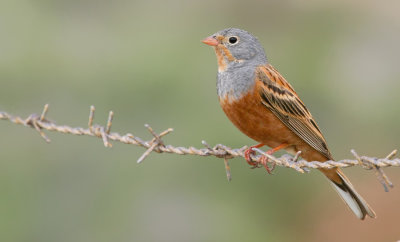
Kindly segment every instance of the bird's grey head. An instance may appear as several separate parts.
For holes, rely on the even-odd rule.
[[[246,31],[240,29],[234,28],[229,28],[220,31],[210,36],[203,40],[203,43],[207,44],[214,47],[217,56],[219,68],[220,72],[224,71],[233,67],[248,66],[253,66],[263,65],[267,63],[267,59],[263,48],[257,39],[257,38],[252,35]]]

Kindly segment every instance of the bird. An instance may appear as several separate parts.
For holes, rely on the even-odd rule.
[[[315,161],[324,162],[333,159],[324,137],[308,109],[288,81],[269,63],[264,50],[258,39],[247,31],[235,28],[228,28],[217,32],[202,40],[203,43],[213,47],[217,58],[218,67],[217,80],[217,92],[220,104],[224,112],[231,122],[243,133],[259,143],[247,149],[244,154],[245,159],[253,168],[258,167],[259,163],[252,161],[250,156],[254,153],[254,149],[265,145],[272,148],[266,152],[270,154],[283,149],[290,154],[294,155],[300,151],[301,157],[307,161]],[[376,217],[375,212],[359,194],[346,176],[339,168],[327,169],[321,168],[320,170],[329,180],[332,185],[349,208],[359,219],[364,220],[367,215],[372,218]],[[261,162],[269,173],[270,171],[265,159]]]

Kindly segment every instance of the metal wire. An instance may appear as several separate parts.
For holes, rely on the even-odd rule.
[[[28,127],[34,128],[47,143],[51,141],[43,131],[44,130],[67,134],[92,136],[102,139],[103,143],[105,147],[112,147],[110,141],[114,141],[143,147],[147,150],[138,158],[137,163],[141,163],[146,158],[153,152],[162,153],[170,153],[182,155],[214,156],[219,158],[223,158],[226,170],[228,181],[231,177],[228,160],[237,157],[244,157],[244,153],[247,147],[233,149],[222,144],[218,144],[213,147],[209,146],[205,141],[201,141],[205,148],[185,147],[178,147],[164,144],[162,137],[172,132],[172,127],[158,134],[147,123],[145,126],[153,137],[150,141],[145,141],[129,133],[122,135],[116,132],[111,132],[112,121],[114,113],[110,110],[106,126],[102,126],[94,123],[95,106],[91,106],[89,115],[88,128],[76,127],[72,127],[65,125],[57,125],[53,122],[46,119],[46,115],[50,106],[46,104],[43,109],[41,115],[33,114],[24,119],[18,116],[11,115],[6,112],[0,112],[0,119],[8,121]],[[393,185],[385,174],[381,168],[391,166],[400,166],[400,158],[393,158],[397,154],[397,150],[392,151],[389,155],[384,158],[379,158],[363,156],[359,156],[353,149],[351,151],[355,159],[348,159],[337,161],[326,161],[326,162],[299,160],[301,153],[297,153],[295,157],[288,155],[283,155],[278,158],[268,154],[259,149],[254,148],[260,155],[250,155],[253,161],[262,163],[262,156],[266,156],[268,160],[276,165],[291,168],[301,173],[309,172],[309,168],[333,168],[338,167],[342,168],[361,165],[364,169],[374,169],[379,179],[387,192],[388,187],[393,187]]]

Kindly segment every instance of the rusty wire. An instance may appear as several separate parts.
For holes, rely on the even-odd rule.
[[[114,113],[110,110],[107,122],[105,126],[94,124],[94,119],[95,107],[91,105],[88,123],[88,128],[72,127],[65,125],[58,125],[53,122],[46,119],[46,115],[50,105],[46,104],[43,109],[41,115],[33,114],[24,119],[18,116],[11,115],[6,112],[0,112],[0,119],[5,120],[28,127],[34,128],[47,143],[51,141],[43,131],[44,130],[52,131],[67,134],[92,136],[102,139],[103,143],[105,147],[112,147],[110,141],[114,141],[143,147],[147,150],[138,158],[137,163],[141,163],[151,152],[164,153],[170,153],[184,155],[213,156],[224,159],[227,178],[232,179],[228,160],[237,157],[244,157],[244,152],[247,148],[246,146],[234,149],[224,145],[218,144],[213,147],[209,146],[205,141],[201,141],[205,148],[185,147],[176,147],[171,145],[167,145],[162,141],[162,137],[172,132],[172,127],[158,134],[147,123],[145,126],[153,137],[150,141],[145,141],[129,133],[122,135],[116,132],[111,132],[111,129]],[[397,150],[392,151],[389,155],[384,158],[380,158],[360,156],[353,150],[350,150],[356,160],[348,159],[337,161],[331,161],[321,162],[315,161],[309,162],[303,159],[299,160],[301,153],[299,152],[293,157],[286,154],[278,158],[266,153],[259,149],[254,148],[260,155],[252,155],[253,162],[261,162],[261,157],[266,156],[268,160],[276,165],[291,168],[301,173],[309,172],[309,168],[332,168],[339,167],[341,168],[355,166],[359,165],[366,169],[374,169],[378,179],[387,192],[389,187],[393,187],[393,185],[383,171],[381,167],[396,166],[400,166],[400,159],[395,157]]]

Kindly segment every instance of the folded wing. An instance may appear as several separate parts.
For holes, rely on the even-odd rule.
[[[321,153],[330,160],[333,159],[322,134],[312,116],[289,83],[270,65],[262,66],[257,68],[256,73],[257,81],[261,82],[260,94],[262,99],[262,103],[271,111],[291,130],[312,147]]]

